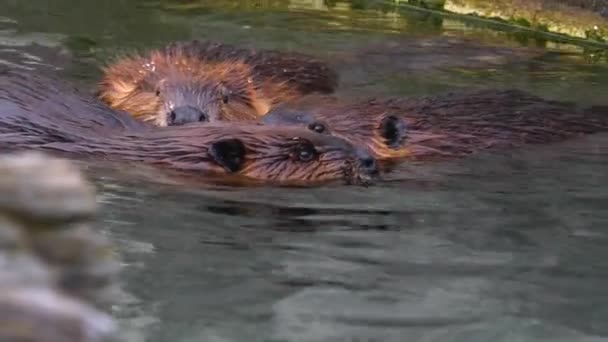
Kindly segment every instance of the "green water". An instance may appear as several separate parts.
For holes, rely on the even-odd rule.
[[[364,189],[356,187],[305,189],[185,189],[136,180],[117,171],[90,170],[99,191],[103,214],[100,225],[116,244],[126,263],[124,274],[126,295],[113,311],[132,341],[599,341],[608,340],[608,253],[604,243],[608,241],[608,135],[600,134],[560,143],[491,155],[485,154],[461,161],[415,167],[404,166],[393,176],[399,180]],[[516,87],[550,98],[571,100],[583,104],[607,102],[608,74],[604,53],[470,24],[376,1],[337,2],[327,10],[323,1],[86,1],[0,0],[0,61],[34,69],[58,69],[68,80],[93,89],[101,64],[118,54],[162,45],[173,40],[207,38],[245,46],[307,52],[325,59],[342,74],[339,93],[343,97],[402,96],[437,93],[448,90]]]

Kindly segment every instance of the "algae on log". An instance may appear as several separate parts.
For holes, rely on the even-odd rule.
[[[514,27],[519,27],[550,34],[554,34],[585,42],[606,45],[608,41],[608,3],[604,0],[498,0],[494,1],[482,0],[395,0],[396,2],[422,8],[441,11],[447,13],[469,17],[485,19]]]
[[[68,161],[47,157],[37,152],[0,156],[0,341],[92,342],[113,340],[117,337],[115,321],[104,311],[113,302],[111,292],[119,286],[117,278],[120,265],[106,239],[92,229],[91,224],[96,212],[95,193],[76,167]]]
[[[474,15],[490,19],[499,18],[512,24],[540,31],[559,34],[595,42],[606,42],[608,38],[608,4],[601,5],[593,0],[499,0],[495,1],[479,0],[446,0],[443,9],[448,12],[459,14]]]

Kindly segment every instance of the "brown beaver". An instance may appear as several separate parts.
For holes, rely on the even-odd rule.
[[[331,93],[337,87],[338,75],[323,63],[307,55],[266,50],[259,51],[243,49],[219,43],[196,41],[175,42],[161,49],[151,51],[146,54],[121,59],[105,68],[103,77],[98,86],[97,96],[111,107],[128,112],[136,118],[160,126],[178,125],[191,122],[224,120],[229,121],[254,120],[266,113],[273,105],[313,93]]]
[[[387,110],[381,106],[367,106],[367,103],[358,104],[354,103],[343,103],[332,97],[326,96],[308,96],[293,102],[284,103],[274,108],[259,120],[263,123],[270,125],[294,125],[306,127],[310,130],[318,133],[335,135],[347,139],[358,146],[366,146],[383,166],[390,165],[390,161],[398,161],[408,156],[408,145],[428,136],[425,132],[412,132],[406,128],[406,122],[395,112]]]
[[[225,123],[193,124],[162,129],[137,121],[125,113],[113,111],[95,99],[87,96],[53,78],[30,74],[6,68],[0,71],[0,150],[38,149],[74,156],[86,156],[110,160],[138,162],[162,166],[175,170],[197,172],[203,175],[233,175],[239,179],[288,185],[308,185],[343,179],[348,183],[366,183],[377,174],[376,162],[365,149],[358,149],[341,139],[310,132],[304,129],[294,127],[276,128],[253,123]]]
[[[560,141],[573,136],[608,130],[608,108],[602,107],[579,108],[571,103],[546,100],[518,90],[486,90],[473,92],[455,93],[420,98],[386,99],[371,99],[356,103],[344,103],[332,98],[326,101],[309,100],[303,105],[298,102],[276,107],[260,120],[264,123],[274,125],[293,125],[306,127],[312,131],[328,133],[342,138],[356,145],[369,147],[377,161],[389,166],[403,159],[420,159],[425,160],[464,156],[484,149],[517,146],[529,143],[546,143]]]

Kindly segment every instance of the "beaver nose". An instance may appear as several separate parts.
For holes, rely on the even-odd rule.
[[[169,114],[168,121],[168,126],[177,125],[181,125],[194,122],[204,122],[209,121],[208,116],[197,108],[190,106],[185,106],[181,107],[174,108]]]
[[[377,174],[378,170],[377,165],[375,159],[371,158],[372,157],[368,157],[360,159],[360,165],[363,170],[367,173],[373,175]]]
[[[363,178],[367,178],[369,180],[379,177],[379,170],[378,165],[374,157],[367,151],[359,150],[357,154],[358,156],[358,164],[360,173]]]

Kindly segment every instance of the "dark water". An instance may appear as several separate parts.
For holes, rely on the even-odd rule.
[[[608,159],[608,133],[560,143],[497,154],[484,154],[465,160],[439,164],[405,166],[390,180],[370,188],[340,187],[311,189],[225,188],[197,189],[158,185],[121,172],[90,170],[99,189],[104,231],[115,241],[125,261],[124,283],[128,294],[114,310],[132,341],[608,341]],[[468,88],[517,87],[548,97],[587,103],[606,103],[608,74],[603,53],[498,31],[371,2],[340,3],[326,11],[322,1],[134,1],[0,0],[0,60],[35,69],[57,69],[70,80],[91,88],[99,75],[98,66],[106,59],[129,50],[160,46],[173,39],[212,38],[241,45],[308,52],[325,58],[342,73],[341,96],[349,97],[380,95],[402,96]]]

